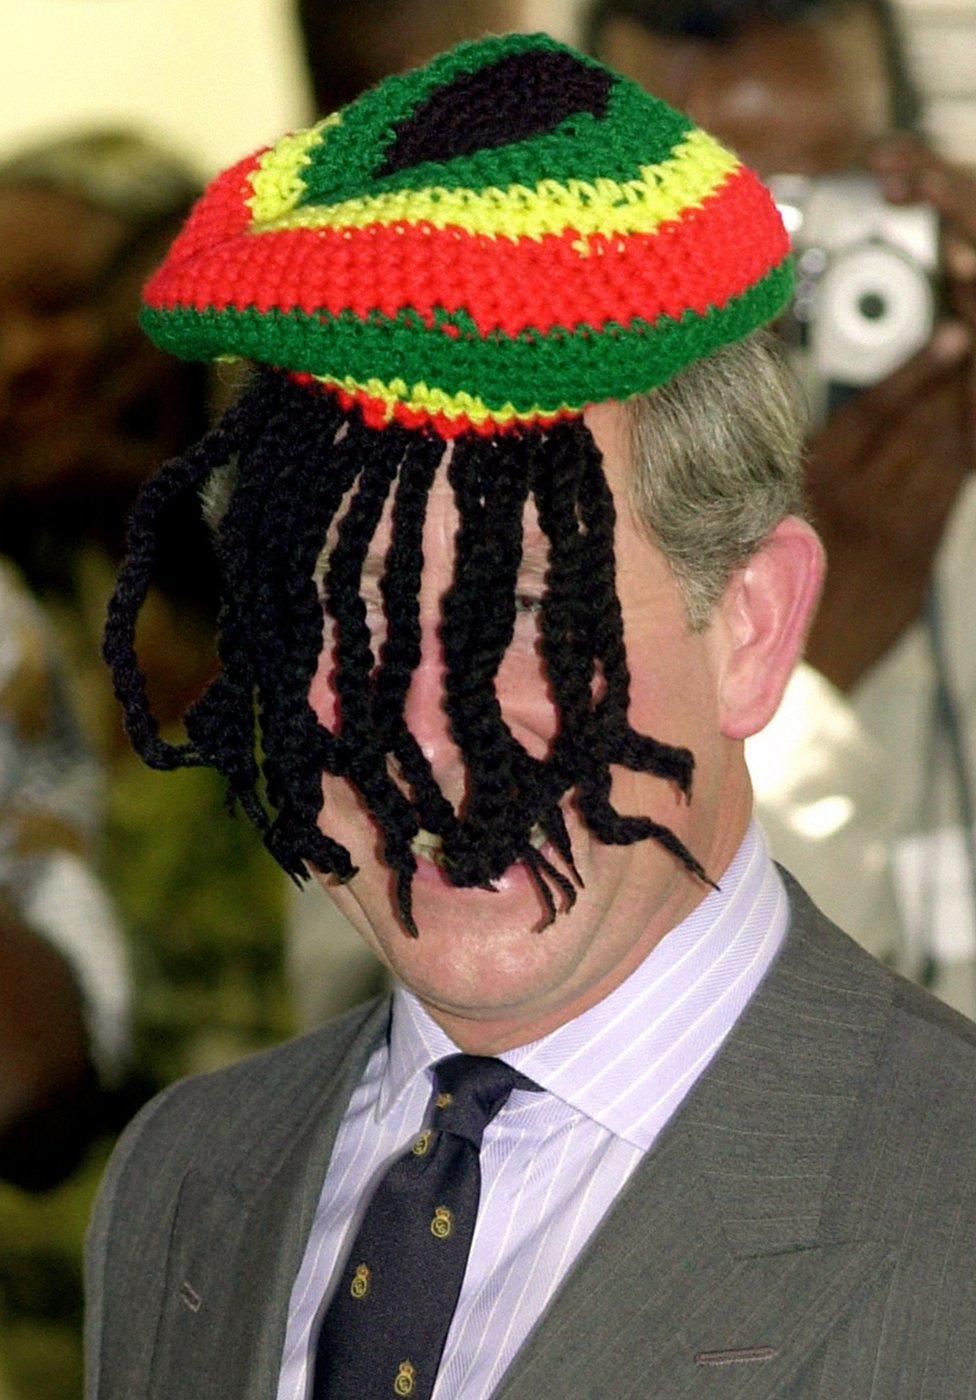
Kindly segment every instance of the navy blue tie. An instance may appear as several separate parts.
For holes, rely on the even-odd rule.
[[[390,1167],[375,1190],[320,1328],[316,1349],[312,1400],[388,1400],[392,1395],[424,1400],[431,1395],[448,1331],[459,1298],[477,1215],[481,1181],[479,1153],[484,1130],[506,1102],[514,1087],[538,1091],[538,1086],[496,1058],[456,1054],[434,1066],[436,1089],[430,1126],[421,1131],[409,1150]]]

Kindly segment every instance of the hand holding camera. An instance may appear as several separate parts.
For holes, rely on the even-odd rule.
[[[808,487],[813,516],[827,547],[829,567],[823,600],[808,643],[808,660],[843,689],[851,688],[921,613],[940,541],[963,484],[976,463],[976,176],[939,158],[918,141],[902,139],[877,151],[870,163],[892,218],[889,235],[863,254],[838,285],[841,295],[832,312],[836,330],[823,395],[825,420],[810,444]],[[835,369],[854,365],[850,344],[872,345],[872,335],[878,342],[878,355],[862,357],[884,364],[884,353],[911,357],[869,388]],[[941,246],[938,272],[930,267],[922,242],[907,250],[903,231],[913,226],[920,237],[923,204],[938,216]],[[908,343],[921,326],[931,333],[918,351]],[[884,259],[896,275],[884,278]]]

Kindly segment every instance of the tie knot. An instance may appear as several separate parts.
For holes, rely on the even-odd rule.
[[[514,1087],[539,1092],[539,1086],[497,1058],[462,1054],[456,1054],[441,1060],[433,1067],[437,1091],[433,1126],[466,1139],[479,1149],[485,1128],[505,1104]]]

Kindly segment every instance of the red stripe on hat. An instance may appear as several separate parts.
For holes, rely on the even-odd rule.
[[[222,245],[247,233],[252,221],[252,213],[246,202],[254,195],[250,180],[267,148],[239,161],[215,179],[194,206],[180,232],[171,245],[165,263],[148,285],[153,285],[160,275],[170,269],[175,277],[186,276],[189,270],[184,265],[190,260],[200,258],[208,262],[220,257]]]
[[[408,308],[432,325],[435,311],[467,312],[482,335],[497,329],[512,337],[529,328],[545,332],[555,328],[676,317],[689,310],[703,314],[749,289],[789,253],[789,240],[767,191],[752,172],[742,167],[713,195],[650,235],[587,236],[583,256],[577,231],[518,241],[468,234],[454,227],[438,230],[427,224],[371,225],[361,229],[289,230],[236,237],[200,257],[170,258],[146,289],[146,303],[156,309],[245,310],[367,315],[374,311],[393,318]],[[197,241],[214,247],[213,227]],[[243,164],[231,171],[239,185],[244,176]],[[211,217],[227,217],[222,204]]]

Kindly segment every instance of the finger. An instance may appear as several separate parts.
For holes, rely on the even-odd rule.
[[[972,241],[976,241],[976,176],[971,169],[940,161],[921,172],[918,178],[918,188],[922,198],[933,205],[954,227],[953,231]]]
[[[827,459],[838,463],[841,470],[853,469],[879,436],[891,431],[893,422],[915,407],[966,358],[972,346],[973,336],[966,324],[950,320],[939,326],[926,347],[887,378],[860,395],[831,418],[814,440],[812,451],[824,446],[827,450]]]
[[[946,305],[953,315],[968,326],[972,332],[976,332],[976,250],[968,246],[965,252],[957,247],[953,256],[952,244],[947,241],[944,247],[943,259],[946,272]],[[970,256],[972,260],[972,275],[970,275]]]
[[[945,274],[947,303],[955,315],[976,331],[976,240],[968,236],[953,223],[944,221],[941,236],[941,262]]]
[[[944,239],[943,257],[947,272],[954,283],[976,287],[976,245],[950,228],[947,232]]]
[[[924,202],[932,204],[942,215],[944,221],[943,258],[951,283],[976,286],[976,170],[944,160],[916,137],[909,136],[884,141],[869,154],[868,164],[878,177],[883,194],[893,203]],[[967,303],[963,301],[958,310],[967,320],[971,320]]]
[[[935,158],[935,154],[921,137],[914,133],[900,132],[883,138],[868,151],[867,160],[869,167],[879,174],[900,172],[918,167]]]
[[[917,140],[911,139],[878,147],[868,157],[869,166],[878,177],[884,196],[894,203],[929,202],[948,220],[952,221],[967,238],[976,239],[976,171],[972,168],[946,160]]]
[[[961,376],[958,372],[942,380],[908,412],[892,423],[890,432],[878,440],[852,484],[856,490],[876,493],[879,498],[902,499],[909,490],[917,490],[922,496],[945,476],[948,463],[952,466],[953,477],[962,471],[958,464],[965,455],[960,429],[963,392]]]
[[[920,182],[925,173],[941,166],[940,158],[919,138],[906,135],[883,142],[869,153],[867,163],[878,179],[883,193],[893,203],[917,202],[921,199]]]
[[[941,213],[943,219],[942,256],[949,286],[949,301],[954,313],[976,330],[976,172],[944,160],[916,137],[907,136],[883,142],[870,153],[869,164],[878,176],[883,195],[894,203],[928,202]]]
[[[901,564],[924,562],[936,546],[965,477],[965,447],[962,441],[960,414],[962,386],[958,375],[954,384],[945,386],[916,413],[905,419],[899,431],[890,434],[876,446],[861,472],[835,478],[829,487],[812,485],[808,494],[813,513],[829,541],[837,535],[882,539]]]

